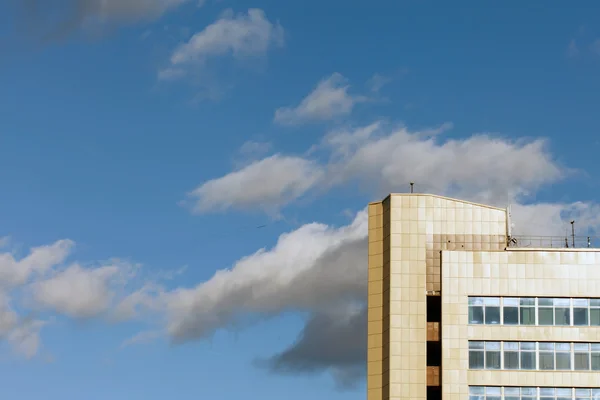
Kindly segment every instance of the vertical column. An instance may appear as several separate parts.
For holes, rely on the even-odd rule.
[[[390,236],[390,324],[389,399],[408,400],[426,400],[427,392],[427,378],[426,345],[427,341],[426,316],[426,196],[410,195],[392,196],[392,212]]]
[[[368,209],[369,216],[368,229],[368,317],[367,386],[368,400],[383,400],[383,293],[384,289],[383,278],[383,203],[370,203]]]

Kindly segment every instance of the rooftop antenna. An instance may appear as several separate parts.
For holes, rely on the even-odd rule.
[[[575,222],[573,219],[570,223],[571,223],[572,231],[572,247],[575,248],[575,230],[574,226]]]
[[[414,193],[414,182],[410,182],[410,192],[411,194]]]

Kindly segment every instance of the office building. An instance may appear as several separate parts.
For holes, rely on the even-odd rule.
[[[512,236],[509,210],[434,195],[416,194],[392,194],[382,201],[369,204],[368,319],[368,400],[402,399],[407,400],[441,399],[448,400],[533,400],[600,399],[600,251],[591,247],[586,237],[580,249],[574,237],[529,239]]]

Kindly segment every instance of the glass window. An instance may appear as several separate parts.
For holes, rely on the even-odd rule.
[[[469,369],[483,369],[485,364],[484,363],[484,342],[469,342]]]
[[[506,325],[519,325],[519,298],[503,298],[503,323]]]
[[[501,346],[501,342],[485,342],[485,369],[501,369],[501,352],[500,350]]]
[[[500,298],[493,298],[484,298],[485,311],[484,315],[485,319],[485,324],[500,324]]]
[[[600,400],[600,389],[592,389],[592,398],[595,400]]]
[[[538,298],[538,313],[539,325],[554,325],[554,316],[553,303],[552,299],[546,298]]]
[[[600,344],[594,343],[592,344],[591,345],[591,369],[595,371],[600,371]]]
[[[570,299],[558,298],[554,298],[554,307],[555,325],[562,326],[567,326],[571,325],[571,308]]]
[[[469,324],[484,324],[484,315],[483,298],[477,297],[470,297],[469,300]]]
[[[521,399],[537,399],[537,388],[533,387],[525,387],[521,388]]]
[[[504,390],[504,400],[520,400],[520,388],[516,387],[505,387]]]
[[[478,386],[474,386],[469,388],[469,400],[484,400],[485,398],[485,387]]]
[[[520,345],[520,354],[521,370],[536,370],[536,342],[523,342],[518,345]]]
[[[539,343],[539,366],[540,370],[554,370],[555,368],[554,355],[555,357],[555,347],[554,343]]]
[[[500,387],[487,387],[486,390],[486,400],[501,400],[502,396],[501,389]]]
[[[573,347],[574,347],[574,370],[590,370],[590,344],[582,343],[575,343]]]
[[[571,343],[555,343],[556,351],[556,370],[571,370]]]
[[[504,342],[504,369],[520,369],[519,362],[519,343],[515,342]]]
[[[595,326],[600,326],[600,299],[591,299],[590,302],[590,325]]]
[[[520,325],[535,325],[535,298],[520,298]]]
[[[555,389],[553,388],[540,388],[540,400],[555,400]]]
[[[591,390],[589,389],[575,389],[575,399],[578,400],[590,400],[591,396]]]
[[[557,400],[572,400],[572,389],[568,388],[556,388],[555,391]]]
[[[589,325],[589,317],[588,319],[589,311],[589,299],[573,299],[573,324],[576,326],[585,326]]]

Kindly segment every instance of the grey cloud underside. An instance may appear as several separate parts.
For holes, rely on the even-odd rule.
[[[329,312],[312,314],[295,343],[287,349],[271,358],[264,363],[271,371],[278,373],[316,373],[324,371],[330,371],[340,388],[346,388],[354,386],[360,378],[364,377],[366,372],[367,314],[366,307],[356,310],[333,310]]]

